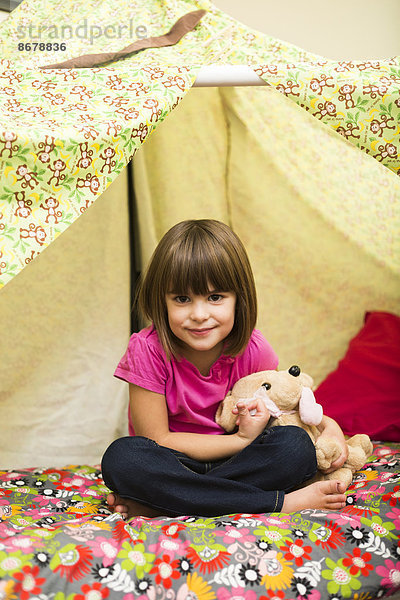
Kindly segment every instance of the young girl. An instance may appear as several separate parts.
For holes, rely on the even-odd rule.
[[[257,371],[277,368],[279,358],[255,326],[257,311],[255,284],[246,252],[240,240],[229,227],[218,221],[204,219],[181,222],[170,229],[157,246],[141,285],[138,298],[139,308],[153,324],[132,336],[126,352],[114,374],[130,384],[129,436],[114,441],[104,454],[101,467],[105,483],[113,492],[107,499],[110,508],[124,516],[191,515],[214,516],[232,513],[290,512],[306,508],[339,509],[345,505],[344,485],[336,481],[323,481],[297,489],[317,472],[315,449],[308,435],[300,428],[287,426],[266,429],[270,415],[263,402],[257,399],[250,404],[239,403],[237,409],[237,432],[227,435],[214,421],[217,406],[239,378]],[[347,457],[343,433],[334,421],[324,416],[321,427],[322,435],[337,436],[344,450],[333,467],[341,466]]]

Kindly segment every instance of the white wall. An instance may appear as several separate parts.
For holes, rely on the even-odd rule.
[[[302,2],[297,0],[213,0],[214,5],[243,23],[253,28],[285,41],[290,42],[306,50],[335,60],[388,58],[400,54],[400,0],[338,0],[325,2],[321,0],[306,0]],[[0,21],[7,17],[8,13],[0,11]]]
[[[285,41],[290,42],[306,50],[335,60],[388,58],[400,54],[400,0],[304,0],[213,0],[214,5],[243,23],[253,28]]]

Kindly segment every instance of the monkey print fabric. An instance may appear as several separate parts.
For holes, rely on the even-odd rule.
[[[152,519],[134,518],[125,523],[120,516],[109,513],[104,502],[107,491],[101,479],[99,470],[93,467],[0,472],[0,598],[71,600],[95,599],[139,600],[230,600],[307,600],[388,598],[400,590],[400,447],[375,444],[373,455],[363,470],[357,473],[347,493],[347,505],[341,512],[312,510],[289,514],[236,514],[212,518],[181,517]]]
[[[0,99],[2,110],[0,129],[0,166],[2,171],[0,198],[0,288],[4,285],[82,214],[119,174],[148,136],[180,101],[193,83],[201,66],[214,63],[251,65],[257,74],[346,139],[397,174],[400,169],[400,59],[363,62],[335,62],[304,51],[293,45],[249,29],[214,7],[208,0],[134,1],[128,3],[124,0],[87,2],[75,0],[24,0],[0,26]],[[149,48],[106,66],[81,69],[39,69],[44,66],[86,54],[120,50],[131,43],[136,31],[151,37],[164,34],[185,14],[200,9],[207,11],[195,28],[187,32],[177,44],[162,48]]]
[[[315,63],[279,66],[269,64],[255,69],[258,75],[273,85],[277,90],[293,100],[316,118],[332,127],[335,131],[396,173],[400,176],[400,62],[398,58],[379,61],[346,61],[336,62],[321,59]]]
[[[0,157],[2,174],[0,204],[0,288],[15,275],[82,214],[109,185],[128,163],[146,137],[180,100],[190,81],[190,75],[173,67],[164,69],[149,67],[131,74],[128,81],[126,73],[117,68],[86,71],[81,74],[74,70],[55,70],[45,74],[40,71],[18,72],[10,60],[3,58],[0,62],[0,80],[3,85],[2,107],[5,118],[0,135]]]

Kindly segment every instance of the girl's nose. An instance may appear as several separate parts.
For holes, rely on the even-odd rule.
[[[192,320],[198,321],[202,321],[206,320],[209,316],[209,312],[207,302],[206,302],[199,300],[200,301],[193,302],[192,307],[191,316]]]

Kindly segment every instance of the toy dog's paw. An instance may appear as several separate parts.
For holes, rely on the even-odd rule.
[[[364,434],[357,434],[346,440],[348,445],[354,447],[360,447],[365,453],[367,457],[371,455],[373,450],[373,445],[368,435]]]
[[[232,413],[232,409],[235,403],[230,392],[229,392],[223,401],[219,405],[216,413],[215,418],[216,423],[222,427],[225,431],[229,433],[233,432],[236,426],[236,422],[237,416]]]
[[[316,442],[315,447],[318,467],[320,470],[324,470],[328,469],[335,460],[340,457],[341,451],[340,446],[335,440],[331,440],[324,438],[319,438]]]

